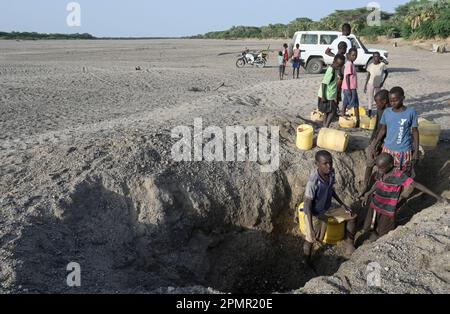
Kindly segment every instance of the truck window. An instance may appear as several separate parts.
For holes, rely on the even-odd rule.
[[[321,35],[320,40],[320,44],[323,45],[331,45],[333,41],[337,38],[337,35]]]
[[[309,45],[309,44],[313,45],[317,45],[318,41],[318,35],[308,34],[303,34],[301,38],[301,44],[304,44]]]
[[[352,42],[352,47],[357,48],[355,49],[359,49],[361,48],[357,41],[356,42],[355,38],[350,38],[351,44]]]

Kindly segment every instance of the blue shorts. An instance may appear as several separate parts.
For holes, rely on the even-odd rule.
[[[343,90],[344,97],[343,102],[344,107],[357,108],[359,107],[359,98],[357,92],[357,90],[352,90],[352,94],[351,98],[349,95],[349,91],[347,90]]]

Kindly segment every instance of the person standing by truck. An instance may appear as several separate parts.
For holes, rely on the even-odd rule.
[[[368,101],[368,115],[371,119],[372,112],[372,108],[374,99],[374,95],[375,95],[380,91],[384,84],[388,76],[388,72],[385,64],[381,62],[380,52],[375,52],[373,55],[373,62],[367,68],[367,77],[364,89],[364,91],[367,95]]]
[[[356,69],[354,63],[357,58],[358,53],[356,48],[351,48],[347,56],[348,60],[345,66],[344,75],[344,79],[342,84],[342,88],[344,96],[342,114],[345,115],[347,107],[353,108],[356,119],[356,123],[355,128],[359,128],[360,123],[359,104],[359,100],[357,91],[358,87],[358,83]]]
[[[342,26],[342,35],[338,37],[332,42],[330,47],[326,49],[325,54],[331,57],[335,57],[336,54],[338,54],[338,47],[340,42],[345,42],[347,45],[347,52],[346,50],[347,54],[352,47],[352,43],[348,37],[351,33],[351,28],[350,24],[346,23],[345,22]]]
[[[293,79],[297,78],[298,80],[299,76],[300,62],[301,62],[300,55],[301,53],[300,46],[297,42],[295,50],[294,48],[293,50],[293,54],[292,58],[293,64]],[[295,72],[297,72],[297,74],[295,77]]]
[[[284,50],[283,51],[284,63],[283,76],[287,75],[286,74],[285,72],[287,64],[289,61],[289,57],[288,44],[286,43],[285,42],[283,46]]]

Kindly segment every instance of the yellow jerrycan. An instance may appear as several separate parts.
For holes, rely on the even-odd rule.
[[[297,127],[297,136],[296,145],[298,149],[303,150],[308,150],[312,149],[313,145],[313,139],[314,131],[312,126],[307,124],[303,124]]]
[[[366,116],[362,116],[360,119],[360,128],[365,129],[370,129],[371,118],[370,120],[370,118]]]
[[[328,219],[327,227],[323,241],[324,243],[331,244],[335,244],[344,239],[345,235],[345,222],[339,223],[330,216]],[[300,232],[304,235],[306,235],[305,220],[305,215],[303,211],[304,203],[301,203],[298,208],[299,228]]]
[[[360,117],[366,116],[366,111],[363,107],[359,107],[359,111]],[[351,108],[349,111],[349,113],[351,116],[355,116],[355,112],[354,108]]]
[[[349,136],[346,132],[328,128],[322,128],[319,132],[317,142],[317,146],[321,147],[321,148],[333,150],[339,152],[345,152],[348,146]]]
[[[422,147],[426,151],[434,150],[438,144],[441,131],[440,125],[434,122],[424,119],[419,119],[419,142]]]
[[[323,122],[324,118],[324,114],[317,109],[316,109],[312,112],[311,113],[311,121],[316,122]]]
[[[374,117],[370,119],[369,129],[372,130],[374,130],[376,125],[377,118],[375,115]]]
[[[354,119],[351,117],[340,117],[339,120],[339,126],[343,128],[354,128],[356,125],[356,119]]]

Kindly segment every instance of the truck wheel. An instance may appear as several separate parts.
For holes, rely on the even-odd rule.
[[[322,60],[318,58],[314,58],[309,61],[306,67],[306,71],[311,74],[319,74],[322,72],[323,68],[323,62]]]

